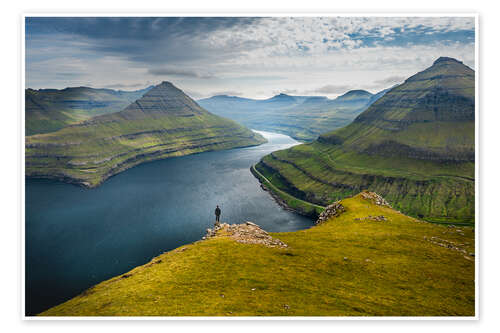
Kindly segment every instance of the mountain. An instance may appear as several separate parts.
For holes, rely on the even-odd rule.
[[[217,150],[256,145],[266,142],[264,138],[231,120],[211,114],[169,82],[164,82],[149,90],[140,98],[119,112],[97,116],[76,124],[65,127],[55,132],[30,136],[26,137],[26,176],[30,177],[53,178],[79,184],[88,187],[95,187],[111,176],[143,162],[174,156],[179,156],[206,151]]]
[[[341,102],[353,101],[351,102],[358,101],[362,101],[366,102],[367,98],[369,100],[372,96],[372,94],[367,91],[363,90],[351,90],[340,96],[336,98],[337,102],[343,101]]]
[[[456,59],[442,57],[436,60],[432,66],[408,79],[402,84],[392,88],[363,112],[350,124],[343,128],[323,134],[313,143],[298,146],[266,156],[257,166],[258,171],[272,179],[284,190],[313,202],[324,204],[356,193],[363,189],[375,191],[388,199],[394,207],[408,214],[436,222],[474,223],[475,133],[475,72]]]
[[[37,90],[29,89],[25,89],[25,123],[26,135],[45,133],[56,131],[70,124],[76,123],[80,121],[88,119],[94,116],[109,113],[118,112],[150,90],[152,86],[144,89],[133,91],[125,91],[106,89],[97,89],[86,87],[71,87],[59,90],[57,89],[41,89]]]
[[[475,316],[474,256],[474,232],[472,228],[451,228],[418,221],[390,208],[375,194],[365,192],[337,203],[339,215],[325,214],[318,225],[300,231],[268,234],[253,223],[227,225],[211,230],[203,240],[183,246],[155,257],[150,262],[94,286],[75,297],[38,315],[41,316]]]
[[[289,135],[298,140],[310,141],[316,139],[318,135],[327,131],[347,125],[370,104],[373,94],[363,90],[353,90],[333,100],[322,96],[293,96],[282,93],[265,100],[260,100],[221,95],[199,100],[199,104],[211,112],[237,121],[251,128],[277,132]]]

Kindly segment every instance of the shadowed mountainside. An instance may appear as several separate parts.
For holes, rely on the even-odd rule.
[[[431,67],[409,78],[402,84],[393,88],[361,114],[350,124],[344,128],[321,135],[315,142],[272,153],[263,158],[256,168],[279,188],[303,199],[323,205],[366,189],[382,194],[394,207],[412,215],[438,222],[474,223],[475,133],[475,72],[455,59],[443,57],[435,61]]]
[[[142,97],[119,112],[97,116],[77,124],[68,126],[56,132],[26,137],[26,176],[33,177],[52,178],[83,185],[87,187],[95,187],[111,176],[140,163],[173,156],[180,156],[199,152],[257,145],[266,142],[264,138],[231,120],[214,115],[201,108],[198,104],[169,82],[163,82],[150,90]]]
[[[131,103],[140,98],[153,87],[151,86],[147,88],[135,91],[119,91],[108,89],[97,89],[86,87],[71,87],[59,90],[57,89],[41,89],[37,90],[29,89],[25,89],[25,127],[27,136],[37,134],[47,133],[56,131],[68,125],[82,121],[98,115],[109,113],[117,112],[122,110]]]

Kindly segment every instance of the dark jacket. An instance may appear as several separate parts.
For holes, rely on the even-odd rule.
[[[222,213],[221,212],[220,208],[217,207],[215,210],[215,215],[218,216]]]

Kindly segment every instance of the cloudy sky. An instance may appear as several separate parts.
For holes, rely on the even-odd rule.
[[[31,17],[26,19],[26,86],[32,88],[64,88],[70,86],[86,86],[127,90],[136,90],[165,80],[172,82],[195,99],[219,94],[224,94],[255,98],[266,98],[281,92],[296,95],[318,95],[335,97],[351,89],[365,89],[374,93],[403,81],[407,77],[430,66],[439,56],[455,57],[474,69],[474,18],[470,17],[264,17],[260,18],[230,17],[191,17],[187,18],[165,17],[160,18],[106,17]]]

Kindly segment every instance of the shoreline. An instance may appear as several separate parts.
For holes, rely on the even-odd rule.
[[[277,188],[263,175],[256,169],[255,164],[250,167],[251,172],[259,181],[262,189],[270,194],[273,199],[283,208],[301,215],[316,219],[319,215],[325,208],[324,206],[317,205],[303,200],[295,197]]]

